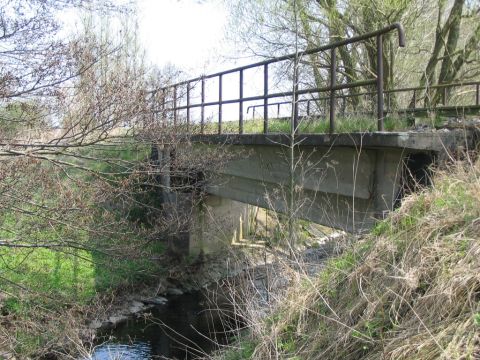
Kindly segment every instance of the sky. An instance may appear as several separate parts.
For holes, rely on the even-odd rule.
[[[137,0],[140,38],[146,50],[147,59],[161,67],[170,63],[189,73],[198,74],[208,71],[215,71],[221,61],[219,54],[227,48],[224,38],[224,31],[227,24],[227,11],[221,0],[208,0],[204,1],[192,0]]]
[[[223,0],[135,0],[137,9],[138,33],[141,45],[145,51],[146,63],[156,64],[160,69],[170,65],[183,72],[182,78],[193,78],[203,75],[225,70],[256,61],[240,54],[226,37],[226,29],[229,19],[229,14]],[[256,68],[245,72],[244,77],[244,96],[250,96],[259,95],[263,90],[263,76],[260,71],[264,68]],[[238,99],[238,73],[224,77],[223,86],[223,99]],[[216,101],[218,96],[218,82],[207,80],[206,85],[206,101]],[[238,119],[238,104],[224,106],[224,119]],[[217,117],[216,108],[208,107],[206,111],[206,116]],[[245,104],[246,116],[250,117],[254,115],[253,111],[247,112],[248,106],[258,103],[254,102]],[[63,16],[68,28],[71,17]],[[121,2],[126,0],[116,0]]]
[[[140,39],[145,49],[148,60],[161,67],[170,63],[185,73],[187,78],[191,78],[236,67],[238,63],[253,62],[253,58],[249,60],[242,58],[239,62],[234,59],[240,57],[234,47],[225,37],[226,28],[229,14],[222,0],[137,0],[138,22]],[[248,71],[245,75],[244,87],[245,96],[258,95],[259,88],[263,92],[263,75]],[[238,98],[238,80],[234,76],[224,78],[223,93],[224,99]],[[206,101],[218,101],[218,82],[206,82]],[[224,120],[238,119],[238,104],[223,107]],[[207,117],[217,118],[217,107],[210,107],[205,109]],[[249,111],[247,115],[252,116],[253,112]],[[245,107],[245,112],[247,106],[254,103],[248,103]],[[261,85],[256,80],[261,80]]]

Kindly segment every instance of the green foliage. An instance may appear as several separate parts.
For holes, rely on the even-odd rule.
[[[132,139],[124,138],[119,144],[111,143],[102,143],[91,147],[87,147],[81,150],[81,155],[87,157],[81,164],[93,172],[100,173],[112,180],[119,180],[130,175],[133,169],[140,163],[148,159],[150,152],[150,147],[142,143],[137,143]],[[92,175],[81,173],[74,169],[71,169],[75,173],[85,177],[86,180],[92,179]]]
[[[144,256],[130,259],[126,258],[112,259],[106,255],[100,254],[94,255],[95,271],[95,289],[99,292],[103,292],[135,285],[142,283],[150,283],[163,273],[164,269],[160,263],[152,259],[165,252],[166,248],[165,244],[158,242],[150,245],[144,249]]]
[[[279,338],[277,346],[278,346],[279,350],[283,352],[283,353],[290,354],[295,352],[297,347],[297,340],[296,329],[294,325],[292,325],[296,322],[292,322],[292,323],[286,326],[283,331],[280,337]]]
[[[43,117],[41,116],[42,110],[35,102],[14,102],[0,108],[0,134],[4,137],[14,136],[18,131],[27,129],[36,125],[40,125]]]
[[[429,210],[429,205],[425,203],[425,199],[424,195],[420,194],[413,205],[411,207],[408,212],[403,214],[398,221],[392,222],[392,218],[390,217],[377,223],[371,231],[372,235],[379,236],[391,236],[395,233],[397,233],[401,230],[406,231],[416,226],[418,219],[425,215]],[[398,213],[398,209],[392,213],[393,214]]]
[[[17,331],[15,335],[16,335],[17,343],[15,350],[18,354],[28,354],[34,352],[38,349],[43,347],[47,342],[49,340],[44,337],[37,335],[33,335],[29,333],[22,331]]]
[[[2,312],[2,314],[6,315],[11,314],[19,314],[22,308],[22,304],[21,302],[18,298],[12,297],[8,297],[10,298],[5,299],[3,303]]]
[[[475,326],[479,327],[480,329],[480,313],[475,313],[473,317],[474,318],[474,322]]]
[[[2,253],[0,265],[0,269],[11,282],[41,293],[70,298],[75,297],[77,301],[82,302],[92,297],[95,292],[95,284],[94,280],[95,270],[92,264],[92,257],[90,253],[86,251],[76,251],[71,254],[47,249],[4,249]]]
[[[232,348],[226,352],[222,355],[223,360],[243,360],[250,359],[255,351],[256,343],[251,340],[245,339],[241,339],[238,343],[234,344]]]

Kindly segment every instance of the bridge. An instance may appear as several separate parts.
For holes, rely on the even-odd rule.
[[[294,217],[350,232],[364,232],[396,207],[405,193],[419,185],[428,185],[430,165],[443,161],[454,153],[474,148],[477,134],[475,129],[463,126],[426,129],[422,131],[411,131],[416,118],[430,113],[453,115],[457,118],[480,114],[480,82],[471,82],[393,89],[384,90],[383,40],[389,33],[396,33],[399,47],[405,47],[405,34],[401,24],[393,24],[377,31],[315,48],[196,78],[150,92],[154,120],[172,128],[177,133],[186,134],[199,150],[203,147],[216,147],[227,153],[229,161],[211,177],[204,190],[207,194],[201,207],[196,210],[192,226],[172,245],[179,251],[193,254],[215,248],[218,243],[242,238],[242,233],[248,225],[248,204],[285,213],[290,211],[295,201]],[[376,50],[375,77],[355,82],[337,81],[338,62],[336,56],[338,49],[359,44],[371,46],[373,42]],[[328,85],[311,87],[301,83],[300,65],[307,56],[322,54],[329,58]],[[272,91],[269,70],[284,62],[291,66],[291,90]],[[245,72],[261,68],[263,84],[261,94],[245,96]],[[341,134],[336,126],[347,117],[353,122],[360,117],[366,118],[376,127]],[[238,79],[238,98],[224,98],[224,78],[235,75]],[[233,104],[238,105],[238,122],[224,122],[224,107]],[[166,145],[157,150],[159,164],[169,165],[172,153]],[[305,123],[323,123],[324,133],[307,133]],[[428,104],[428,91],[440,89],[443,93],[439,102]],[[216,100],[208,100],[207,81],[215,81]],[[386,121],[403,123],[405,127],[386,132]],[[285,134],[272,132],[271,126],[273,122],[285,124]],[[206,110],[216,109],[216,122],[207,121]],[[290,116],[282,119],[280,114],[282,106],[289,106]],[[359,101],[348,103],[351,98],[366,99],[367,105],[360,109]],[[406,94],[406,106],[402,107],[396,94]],[[167,189],[170,181],[168,174],[162,174],[161,180]],[[182,202],[179,196],[165,195],[172,202]],[[261,125],[249,132],[246,126],[250,122]],[[278,112],[276,118],[270,118],[272,108]],[[245,120],[251,110],[252,120]],[[261,114],[261,119],[255,118],[255,113]],[[455,89],[463,89],[457,95]],[[387,115],[396,115],[391,120]]]

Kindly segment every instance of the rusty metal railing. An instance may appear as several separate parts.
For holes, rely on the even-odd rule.
[[[442,110],[449,107],[448,102],[448,91],[455,88],[464,87],[473,87],[474,96],[475,100],[470,104],[463,104],[456,107],[461,108],[475,108],[480,107],[480,81],[469,81],[467,82],[462,82],[443,84],[439,84],[422,87],[410,87],[387,90],[383,91],[386,97],[386,107],[383,109],[385,114],[396,112],[397,113],[414,113],[420,111],[428,111]],[[427,95],[419,96],[421,92],[425,93],[432,89],[443,89],[441,96],[441,103],[428,106],[417,106],[418,102],[423,100]],[[397,93],[407,93],[411,93],[411,97],[408,98],[409,105],[405,107],[392,108],[390,103],[391,95]],[[306,103],[306,108],[304,112],[307,116],[316,115],[311,110],[311,102],[316,103],[323,102],[326,104],[330,99],[330,97],[313,97],[308,99],[300,99],[297,103]],[[363,92],[352,94],[341,94],[336,96],[336,99],[340,99],[345,102],[347,98],[367,96],[374,96],[377,92]],[[270,103],[266,106],[272,107],[276,107],[277,111],[277,118],[280,118],[281,106],[289,106],[293,103],[290,101],[281,101]],[[252,119],[254,119],[257,108],[264,109],[262,104],[248,106],[246,112],[248,115],[252,109]],[[355,114],[361,114],[365,112],[355,112]]]
[[[263,133],[268,133],[268,116],[269,99],[292,97],[294,129],[298,129],[299,116],[298,111],[299,95],[329,93],[329,117],[330,133],[335,132],[335,122],[336,106],[335,102],[336,94],[340,90],[371,86],[376,86],[376,114],[378,131],[384,131],[384,93],[383,37],[386,33],[397,31],[399,47],[405,47],[405,35],[402,25],[397,22],[382,29],[362,35],[335,42],[327,45],[292,54],[286,55],[220,72],[191,79],[152,92],[152,98],[156,98],[157,93],[160,92],[160,113],[164,119],[170,111],[174,125],[177,125],[179,111],[186,110],[186,116],[187,130],[191,122],[191,109],[200,108],[200,132],[204,134],[205,124],[205,107],[218,106],[218,134],[222,133],[223,105],[238,103],[239,107],[238,119],[239,134],[243,134],[244,126],[244,103],[252,101],[263,101]],[[330,52],[329,77],[329,86],[274,93],[269,92],[269,65],[288,60],[292,61],[306,55]],[[376,77],[351,83],[337,83],[337,68],[336,53],[338,48],[349,45],[363,42],[375,38],[377,58],[375,68]],[[244,73],[246,69],[263,68],[263,94],[255,96],[244,96]],[[234,73],[239,73],[239,98],[223,100],[223,76]],[[205,80],[218,78],[218,100],[206,102]],[[200,102],[192,103],[191,94],[192,84],[201,84]],[[179,105],[178,91],[179,87],[186,87],[185,95],[186,99],[186,105]],[[298,84],[298,73],[294,71],[293,83]],[[167,95],[172,99],[167,102]]]

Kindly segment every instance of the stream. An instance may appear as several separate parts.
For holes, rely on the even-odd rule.
[[[194,359],[200,356],[204,356],[218,348],[218,344],[226,344],[227,340],[226,328],[219,310],[210,305],[205,295],[198,291],[196,292],[171,297],[166,305],[160,305],[150,310],[152,316],[148,318],[133,318],[121,324],[109,332],[102,334],[103,343],[97,345],[91,359],[96,360],[102,360],[123,359],[127,360],[154,359]]]

